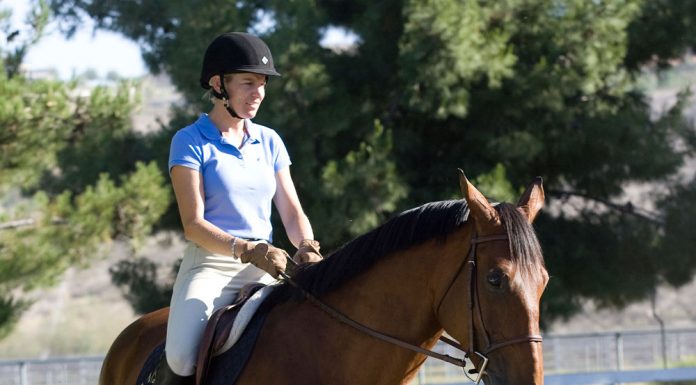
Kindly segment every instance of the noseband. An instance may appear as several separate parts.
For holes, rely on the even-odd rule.
[[[293,286],[302,292],[305,297],[311,302],[339,321],[352,327],[364,333],[384,341],[463,368],[466,377],[479,385],[489,361],[486,355],[494,351],[507,346],[520,343],[542,342],[542,335],[528,335],[493,343],[491,342],[483,320],[478,294],[476,249],[478,244],[492,241],[509,240],[507,234],[503,234],[477,237],[474,233],[471,240],[468,256],[462,263],[450,283],[437,308],[438,312],[442,302],[461,273],[464,266],[469,266],[469,279],[470,285],[468,307],[471,313],[469,325],[469,348],[467,349],[457,342],[442,335],[439,339],[465,353],[465,359],[461,359],[429,350],[403,341],[374,330],[350,318],[322,301],[300,286],[288,275],[284,271],[279,274]],[[475,317],[481,327],[486,346],[482,353],[475,350]],[[482,360],[479,368],[472,369],[467,372],[465,368],[467,364],[466,358],[471,359],[474,354]],[[288,262],[297,265],[292,259],[288,257]],[[478,373],[477,377],[473,378],[468,375]]]
[[[492,343],[486,328],[482,314],[478,292],[477,273],[477,258],[476,251],[478,244],[494,241],[509,241],[508,234],[501,234],[477,237],[475,234],[471,237],[469,252],[467,257],[458,270],[444,294],[437,309],[438,314],[440,305],[459,276],[464,266],[469,267],[469,282],[470,284],[468,302],[467,306],[471,314],[469,325],[469,348],[465,349],[462,345],[451,339],[444,336],[440,337],[440,340],[466,353],[465,357],[470,359],[474,355],[478,356],[481,360],[480,367],[469,371],[464,370],[465,376],[479,385],[489,361],[487,355],[494,351],[507,346],[520,343],[543,342],[542,335],[528,335]],[[479,323],[485,343],[485,347],[482,352],[478,352],[475,348],[475,321]],[[479,373],[476,378],[469,377],[469,374]]]

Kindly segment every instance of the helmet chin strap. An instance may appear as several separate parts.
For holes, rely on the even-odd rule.
[[[213,90],[214,96],[222,100],[225,108],[230,115],[234,118],[242,120],[244,119],[238,115],[231,106],[229,101],[229,97],[224,84],[224,75],[220,73],[220,86],[221,92],[219,93]]]

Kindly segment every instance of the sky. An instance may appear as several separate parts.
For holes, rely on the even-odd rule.
[[[92,24],[90,20],[86,20],[85,25],[68,41],[57,29],[55,24],[49,25],[45,35],[38,43],[30,48],[24,62],[24,66],[27,70],[34,71],[55,69],[61,78],[66,80],[89,69],[95,70],[99,76],[103,76],[112,71],[116,72],[122,77],[138,77],[146,74],[147,70],[141,56],[140,49],[137,44],[119,34],[105,31],[92,31]],[[30,0],[0,0],[0,8],[12,10],[12,26],[22,29],[31,4]]]
[[[117,33],[106,31],[93,31],[93,23],[89,18],[85,18],[84,24],[71,39],[66,39],[58,30],[56,24],[51,24],[47,27],[44,37],[35,45],[30,48],[24,62],[24,69],[31,71],[56,70],[61,79],[67,80],[90,69],[96,71],[98,76],[103,77],[110,72],[115,72],[124,78],[140,77],[148,73],[141,55],[139,46],[134,42]],[[10,9],[12,13],[12,27],[22,30],[26,29],[24,22],[33,0],[0,0],[0,9]],[[356,35],[344,29],[335,27],[328,27],[323,31],[324,37],[320,43],[324,46],[341,46],[350,45],[359,39]]]

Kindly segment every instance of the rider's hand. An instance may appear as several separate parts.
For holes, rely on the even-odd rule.
[[[255,266],[267,272],[275,278],[277,278],[281,272],[285,272],[288,255],[284,250],[277,248],[266,243],[258,243],[251,249],[241,254],[240,259],[243,263],[251,263]]]
[[[319,250],[320,246],[319,242],[315,240],[305,239],[300,242],[299,246],[297,251],[293,257],[293,260],[298,263],[312,263],[321,261],[323,258]]]

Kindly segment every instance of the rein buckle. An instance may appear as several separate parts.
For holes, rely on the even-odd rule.
[[[486,372],[485,371],[487,367],[489,359],[481,353],[474,351],[473,353],[477,355],[482,361],[480,369],[477,369],[477,374],[476,378],[472,378],[469,374],[465,368],[464,369],[463,367],[465,376],[471,381],[478,385],[481,381]],[[472,363],[473,365],[473,360]]]

